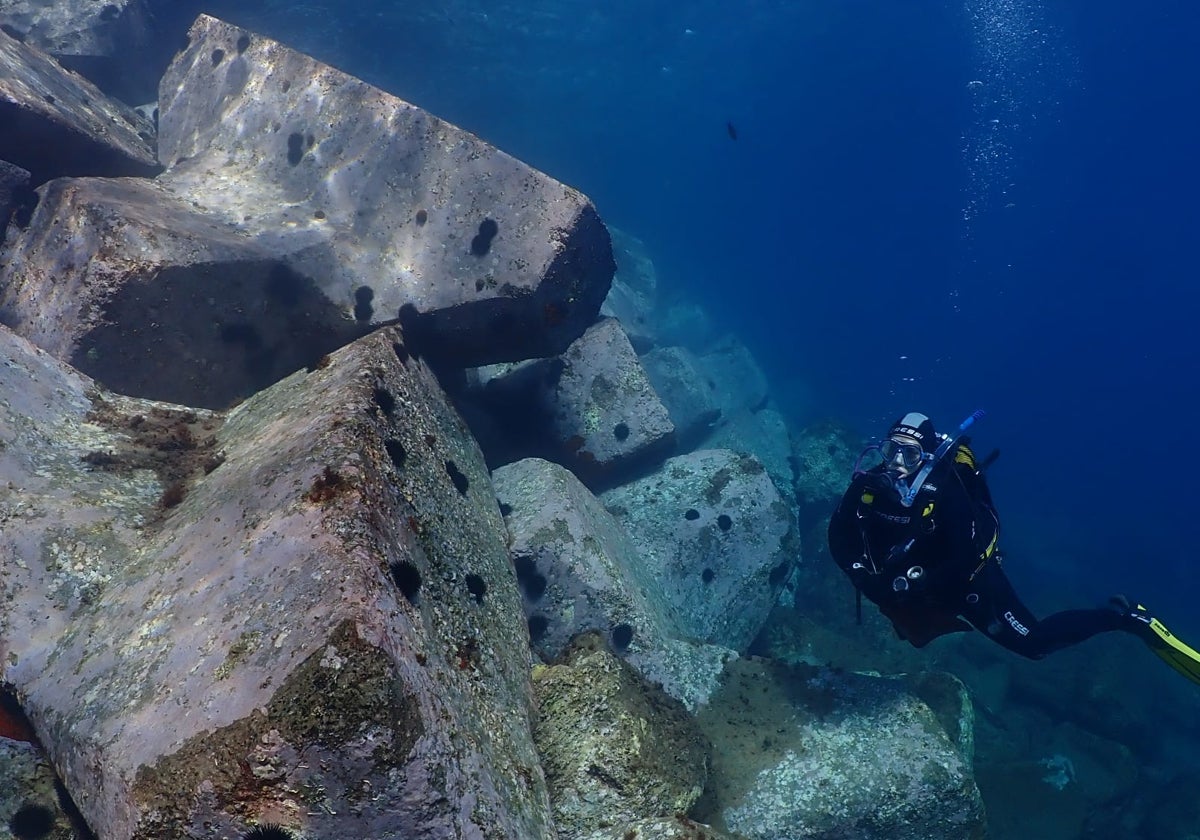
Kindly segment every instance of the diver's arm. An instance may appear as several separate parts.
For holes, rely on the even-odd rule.
[[[862,539],[861,532],[857,519],[857,501],[862,492],[857,482],[852,482],[831,517],[827,536],[831,556],[843,571],[850,575],[853,564],[862,560]]]

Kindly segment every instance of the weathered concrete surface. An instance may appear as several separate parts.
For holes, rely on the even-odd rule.
[[[0,150],[0,158],[29,170],[35,185],[64,175],[151,176],[160,171],[154,152],[154,127],[133,109],[104,95],[94,84],[63,68],[50,56],[0,31]]]
[[[744,658],[730,665],[723,688],[697,718],[713,742],[712,783],[695,816],[753,840],[800,840],[807,838],[851,837],[866,840],[971,840],[986,836],[985,813],[969,760],[960,753],[934,713],[898,680]]]
[[[538,708],[534,733],[545,772],[560,838],[568,840],[641,818],[670,816],[686,812],[700,797],[707,774],[707,742],[681,705],[641,679],[635,671],[609,650],[603,634],[595,633],[579,637],[555,666],[537,668],[533,681]]]
[[[704,442],[704,448],[715,449],[726,449],[745,454],[752,454],[764,465],[776,488],[792,510],[796,510],[796,494],[791,435],[787,422],[780,412],[772,408],[762,408],[756,411],[744,410],[725,418],[721,424]]]
[[[625,529],[639,551],[646,574],[658,581],[668,608],[668,619],[685,636],[744,652],[765,621],[779,591],[800,555],[793,516],[758,459],[724,450],[702,450],[669,459],[656,473],[604,493],[599,498]]]
[[[479,402],[501,431],[501,448],[520,453],[517,457],[539,457],[564,465],[591,487],[611,486],[633,472],[645,470],[667,456],[675,445],[674,428],[667,410],[652,387],[618,320],[606,317],[590,327],[559,356],[512,366],[496,366],[475,372],[487,381],[477,390]]]
[[[83,76],[109,95],[128,103],[144,102],[156,96],[158,80],[178,46],[180,35],[198,12],[201,4],[193,0],[162,2],[158,0],[17,0],[0,0],[0,27],[26,43],[51,55],[66,68]]]
[[[530,635],[533,649],[548,662],[562,655],[572,637],[590,629],[608,633],[622,624],[628,628],[629,639],[617,647],[622,651],[640,648],[670,630],[663,617],[668,607],[649,567],[638,562],[637,551],[629,537],[598,500],[565,468],[540,459],[526,459],[494,470],[492,480],[511,539],[510,550],[532,624],[537,630]]]
[[[294,269],[317,279],[329,299],[373,323],[395,318],[405,306],[410,340],[451,363],[469,366],[558,354],[593,321],[608,290],[615,267],[609,234],[586,197],[421,109],[270,40],[204,15],[191,27],[189,46],[178,55],[160,83],[159,155],[169,168],[160,180],[173,191],[199,203],[287,260]]]
[[[566,468],[538,459],[525,459],[494,471],[493,482],[510,536],[510,551],[522,591],[533,650],[547,662],[561,656],[572,638],[592,629],[605,634],[618,652],[645,677],[694,711],[715,689],[725,663],[737,654],[726,648],[694,642],[668,619],[670,610],[663,587],[632,541],[601,503]]]
[[[151,179],[57,179],[39,188],[41,198],[27,227],[10,235],[0,271],[0,322],[119,393],[200,407],[222,408],[267,386],[362,334],[363,328],[320,293],[313,281],[291,270],[244,235],[173,196]]]
[[[644,819],[596,832],[588,836],[585,840],[736,840],[732,836],[706,825],[696,822],[681,815]]]
[[[667,454],[674,443],[674,427],[665,408],[650,384],[619,322],[613,319],[604,319],[590,328],[561,355],[563,367],[553,390],[553,426],[558,438],[575,451],[577,472],[599,480],[625,462],[642,461]]]
[[[525,631],[499,513],[478,452],[423,365],[410,357],[397,330],[382,330],[344,349],[312,373],[299,372],[222,416],[100,394],[87,379],[0,328],[0,593],[0,679],[15,686],[53,761],[92,827],[105,839],[239,838],[248,825],[269,820],[317,835],[386,838],[551,837],[549,807],[528,724],[530,689]]]
[[[124,29],[145,29],[144,24],[138,25],[150,15],[144,0],[112,0],[103,4],[77,0],[60,0],[51,4],[34,0],[5,0],[0,5],[0,22],[30,45],[57,56],[107,56],[123,46],[121,35]]]

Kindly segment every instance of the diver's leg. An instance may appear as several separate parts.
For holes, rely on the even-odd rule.
[[[1132,604],[1123,596],[1115,596],[1112,600],[1113,607],[1127,623],[1126,629],[1138,636],[1161,658],[1176,671],[1200,685],[1200,652],[1189,646],[1177,637],[1156,618],[1149,614],[1148,610],[1140,604]]]
[[[1055,613],[1039,621],[1020,599],[998,563],[990,562],[976,577],[965,598],[962,614],[972,625],[1006,648],[1031,659],[1039,659],[1050,653],[1083,641],[1099,633],[1129,628],[1126,617],[1114,609],[1102,608],[1069,610]]]

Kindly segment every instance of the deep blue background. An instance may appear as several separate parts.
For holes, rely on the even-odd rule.
[[[282,39],[447,118],[592,196],[606,219],[646,241],[664,284],[700,298],[751,347],[774,382],[777,395],[802,421],[831,415],[872,436],[909,407],[927,411],[946,429],[977,407],[990,412],[976,432],[979,449],[1002,448],[992,482],[1007,528],[1011,574],[1039,610],[1090,602],[1119,589],[1147,600],[1178,630],[1199,634],[1195,539],[1197,428],[1195,315],[1200,184],[1200,6],[1193,0],[1163,0],[1136,6],[1124,0],[811,0],[532,2],[453,0],[442,5],[308,3],[219,6],[213,12]]]

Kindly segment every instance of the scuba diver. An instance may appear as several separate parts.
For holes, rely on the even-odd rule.
[[[919,648],[945,633],[979,630],[1005,648],[1035,660],[1103,632],[1124,631],[1136,635],[1175,670],[1200,684],[1200,654],[1179,640],[1143,607],[1117,595],[1105,607],[1061,611],[1038,620],[1020,600],[1003,570],[999,547],[1000,522],[983,473],[999,452],[977,463],[965,433],[984,413],[977,410],[951,435],[937,434],[929,417],[912,411],[894,423],[882,441],[867,448],[857,460],[849,486],[831,519],[827,538],[832,556],[857,589],[859,623],[863,594],[890,620],[898,636]]]

